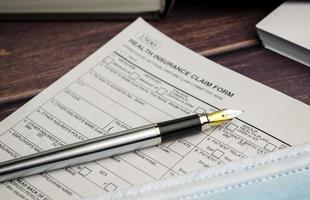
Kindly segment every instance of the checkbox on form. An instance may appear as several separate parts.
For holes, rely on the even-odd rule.
[[[264,148],[270,151],[271,152],[272,152],[276,149],[276,145],[275,145],[271,143],[267,143],[265,147]]]
[[[199,114],[200,113],[205,113],[206,111],[206,110],[200,107],[198,107],[194,112]]]
[[[113,58],[112,58],[109,56],[107,57],[103,60],[105,62],[103,63],[110,64],[114,61]]]
[[[167,93],[168,90],[164,88],[161,87],[157,89],[156,93],[161,95],[165,95],[163,94]]]
[[[234,131],[239,127],[237,125],[233,123],[229,123],[226,127],[226,129],[231,130],[229,131]]]
[[[134,72],[130,74],[129,77],[133,80],[135,80],[139,78],[141,76],[137,73]]]
[[[104,188],[104,190],[108,191],[109,192],[114,191],[118,188],[117,187],[116,185],[112,183],[108,183]]]
[[[89,168],[86,167],[82,168],[79,172],[79,174],[83,176],[87,176],[88,174],[92,172]]]
[[[211,154],[217,158],[221,158],[224,154],[224,152],[220,150],[217,149]]]

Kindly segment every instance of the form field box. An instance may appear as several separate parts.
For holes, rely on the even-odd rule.
[[[118,188],[115,184],[111,183],[109,183],[104,187],[104,191],[105,190],[108,192],[114,191]]]
[[[202,113],[206,112],[206,109],[199,107],[193,112],[198,113]]]
[[[134,80],[138,79],[140,75],[137,73],[134,72],[130,74],[129,77],[133,80]]]
[[[265,147],[264,148],[272,152],[273,151],[276,149],[276,145],[275,145],[271,143],[267,143]]]
[[[220,150],[217,149],[211,154],[217,158],[221,158],[224,154],[224,152]]]
[[[233,123],[229,123],[226,127],[227,129],[231,131],[235,131],[238,127],[237,125]]]
[[[86,167],[82,168],[79,172],[79,174],[83,176],[87,176],[88,174],[92,172],[89,168]]]
[[[168,92],[168,90],[164,88],[161,87],[157,89],[156,93],[162,95],[163,95]]]
[[[107,57],[103,60],[105,62],[103,63],[110,64],[114,61],[113,58],[112,58],[109,56]]]

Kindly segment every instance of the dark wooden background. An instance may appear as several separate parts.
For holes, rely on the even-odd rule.
[[[255,32],[255,25],[272,10],[278,6],[280,2],[257,3],[254,5],[225,1],[219,3],[193,0],[194,1],[178,1],[170,14],[164,19],[160,21],[150,21],[150,23],[173,39],[204,56],[229,68],[269,86],[305,103],[310,105],[310,68],[272,52],[262,47]],[[0,120],[3,119],[53,82],[79,63],[97,49],[104,44],[125,27],[133,21],[127,21],[66,21],[32,22],[28,21],[10,22],[0,22]]]

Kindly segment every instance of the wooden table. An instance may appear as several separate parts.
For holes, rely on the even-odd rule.
[[[168,17],[160,21],[150,21],[150,23],[173,39],[206,57],[227,67],[284,93],[305,103],[310,105],[310,68],[272,52],[262,47],[255,32],[255,24],[276,7],[280,3],[274,3],[270,5],[236,5],[232,3],[206,3],[202,1],[178,1]],[[84,21],[24,22],[0,22],[0,121],[83,60],[133,21],[127,21]]]

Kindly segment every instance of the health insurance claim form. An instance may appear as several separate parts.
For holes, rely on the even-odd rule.
[[[64,169],[2,183],[0,190],[1,199],[77,199],[104,192],[108,192],[133,185],[157,180],[255,155],[270,152],[296,144],[310,141],[310,110],[309,106],[221,66],[193,52],[170,39],[139,18],[109,42],[84,61],[3,121],[0,127],[0,157],[3,161],[96,137],[151,123],[172,119],[196,113],[213,111],[222,108],[243,109],[244,113],[238,118],[223,127],[219,127],[187,138],[182,138],[154,147]]]

